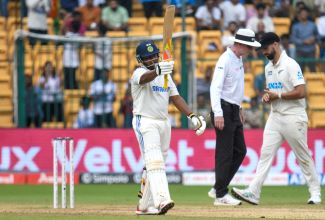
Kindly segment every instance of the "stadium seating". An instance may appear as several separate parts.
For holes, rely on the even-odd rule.
[[[198,54],[200,57],[209,58],[218,58],[221,54],[223,51],[221,40],[222,35],[221,31],[213,30],[215,31],[200,31],[198,35]]]
[[[254,75],[251,73],[245,73],[244,78],[244,95],[247,97],[251,98],[255,96],[256,95],[253,84],[254,84]]]
[[[325,110],[325,89],[324,87],[314,91],[309,91],[307,101],[308,99],[308,106],[310,110]]]
[[[306,82],[307,90],[308,93],[323,89],[325,85],[325,74],[321,72],[317,72],[319,73],[305,73],[304,76]]]
[[[149,20],[149,30],[151,35],[159,35],[163,34],[163,28],[164,18],[162,17],[151,17]]]
[[[251,62],[250,60],[250,64],[251,72],[252,72],[254,76],[261,74],[264,74],[264,71],[265,65],[263,60],[252,60]]]
[[[196,22],[194,17],[186,17],[185,21],[186,25],[186,31],[196,31]],[[174,31],[177,32],[181,32],[182,30],[182,22],[183,22],[181,17],[176,17],[174,21]]]
[[[144,17],[131,17],[128,22],[128,25],[129,31],[134,31],[132,32],[138,31],[142,31],[147,30],[148,26],[148,20]]]
[[[132,8],[132,16],[135,17],[144,17],[144,10],[142,4],[138,1],[133,1]]]
[[[128,37],[138,37],[145,36],[149,36],[149,31],[147,30],[135,30],[133,31],[129,31],[128,33]]]
[[[312,128],[325,128],[325,113],[324,109],[323,111],[314,110],[309,112],[310,122]]]
[[[285,18],[273,17],[272,20],[274,24],[275,29],[275,33],[279,35],[280,37],[283,34],[288,34],[290,32],[290,28],[291,22],[290,18]]]

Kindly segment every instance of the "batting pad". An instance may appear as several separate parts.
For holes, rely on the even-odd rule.
[[[151,191],[150,190],[150,184],[148,180],[147,179],[147,171],[145,170],[143,170],[141,183],[141,187],[142,197],[139,201],[139,209],[142,210],[147,210],[149,206],[150,207],[154,207],[154,204]]]
[[[162,152],[159,145],[153,145],[151,146],[146,146],[145,148],[144,157],[145,163],[147,170],[147,177],[155,206],[157,209],[161,202],[168,200],[170,200],[170,195],[168,187],[168,183],[165,171],[165,167]]]

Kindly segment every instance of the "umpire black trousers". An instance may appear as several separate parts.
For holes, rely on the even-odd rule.
[[[215,164],[215,183],[214,187],[216,191],[216,197],[219,198],[223,197],[224,195],[228,193],[228,186],[234,176],[238,170],[246,154],[246,146],[244,138],[243,128],[243,124],[240,120],[239,111],[239,106],[229,103],[221,99],[221,105],[223,112],[224,122],[224,126],[223,130],[220,130],[215,127],[216,137]],[[211,119],[214,126],[214,115],[211,111]]]

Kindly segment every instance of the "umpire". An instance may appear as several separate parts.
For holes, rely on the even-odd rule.
[[[221,55],[216,65],[210,89],[211,104],[212,108],[211,116],[212,124],[214,125],[217,138],[216,140],[215,163],[215,186],[209,191],[208,195],[215,199],[214,205],[228,205],[233,206],[240,205],[241,201],[234,198],[228,193],[228,186],[241,164],[246,154],[246,148],[243,131],[243,115],[240,107],[244,96],[244,67],[242,57],[249,54],[254,47],[261,47],[260,43],[255,40],[255,35],[253,31],[249,29],[239,29],[236,34],[233,40],[234,44],[230,47]]]

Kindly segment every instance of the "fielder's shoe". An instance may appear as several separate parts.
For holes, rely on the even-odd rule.
[[[310,204],[314,204],[318,205],[321,204],[321,198],[320,194],[312,194],[307,203]]]
[[[215,199],[216,197],[216,190],[213,188],[212,187],[208,193],[208,196],[211,198]]]
[[[139,206],[137,206],[136,212],[135,210],[136,215],[157,215],[159,214],[159,210],[154,207],[149,207],[145,210],[141,210],[140,211]]]
[[[233,187],[235,188],[232,188],[232,191],[231,191],[233,195],[237,198],[245,201],[249,203],[254,205],[258,205],[259,203],[259,199],[251,192],[247,189],[243,189],[243,190]]]
[[[166,200],[168,201],[165,201],[160,204],[158,209],[159,213],[157,214],[162,215],[163,215],[167,213],[168,211],[169,210],[173,208],[175,204],[174,201],[170,200]]]
[[[216,198],[214,204],[216,206],[234,206],[241,205],[241,201],[234,198],[229,194],[226,194],[224,197],[220,198]]]

